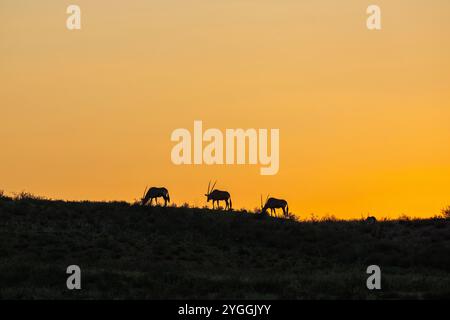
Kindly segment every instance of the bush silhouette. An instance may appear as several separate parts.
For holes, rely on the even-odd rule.
[[[442,209],[442,213],[443,215],[446,219],[450,219],[450,206],[445,207],[447,208]]]

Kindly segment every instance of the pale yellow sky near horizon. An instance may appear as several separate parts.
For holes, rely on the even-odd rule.
[[[48,197],[75,200],[132,200],[141,196],[146,185],[167,186],[175,203],[203,206],[208,181],[218,179],[217,187],[231,192],[234,207],[252,209],[259,206],[260,193],[285,198],[291,210],[303,219],[313,213],[320,216],[331,214],[341,218],[357,218],[366,213],[380,217],[396,217],[402,214],[420,217],[433,216],[450,203],[450,3],[446,0],[347,1],[321,0],[259,0],[61,1],[1,0],[0,5],[0,134],[2,143],[0,158],[0,188],[8,192],[27,191]],[[260,176],[258,166],[174,166],[170,159],[172,131],[178,128],[192,129],[194,120],[202,120],[205,128],[280,128],[280,170],[276,176]],[[382,9],[382,31],[368,31],[366,27],[366,7],[377,3]],[[78,4],[82,11],[82,31],[66,30],[66,9],[69,4]]]

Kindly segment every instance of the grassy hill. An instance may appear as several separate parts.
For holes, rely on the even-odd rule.
[[[191,208],[154,208],[135,206],[125,203],[104,203],[52,201],[23,196],[16,199],[0,197],[0,299],[49,298],[75,299],[80,298],[181,299],[185,298],[286,299],[329,299],[339,298],[362,299],[427,298],[450,298],[450,221],[442,219],[386,221],[371,225],[361,221],[335,221],[303,222],[265,217],[253,213],[216,211]],[[382,290],[375,292],[366,289],[366,267],[372,264],[380,265],[382,272]],[[80,265],[82,272],[82,290],[66,290],[66,267],[73,264]]]

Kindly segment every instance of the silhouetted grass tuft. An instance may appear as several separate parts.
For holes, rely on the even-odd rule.
[[[7,196],[2,189],[1,191],[0,189],[0,200],[12,200],[12,198]]]
[[[450,206],[445,207],[447,208],[442,209],[442,213],[445,218],[450,219]]]

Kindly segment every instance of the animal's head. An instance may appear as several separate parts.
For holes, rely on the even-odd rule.
[[[263,205],[263,203],[262,194],[261,196],[261,200],[260,198],[261,204],[261,213],[264,214],[266,213],[267,209],[267,204],[269,196],[269,195],[267,196],[265,201]]]
[[[212,188],[210,187],[211,183],[211,180],[208,185],[207,193],[205,195],[207,198],[207,202],[208,202],[212,199],[211,194],[214,190],[215,184],[216,186],[217,181],[213,184]]]
[[[144,191],[144,193],[141,199],[141,205],[144,205],[142,206],[146,205],[149,200],[149,195],[148,197],[147,192],[148,186],[147,186]]]

